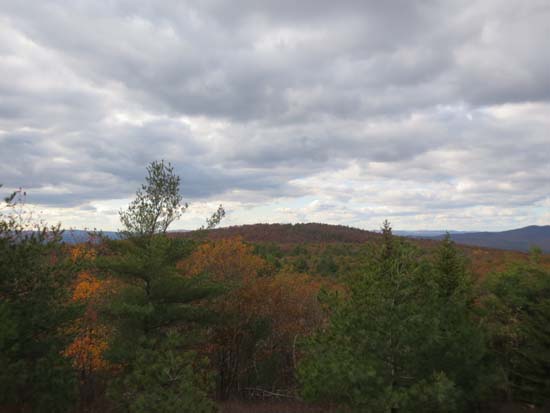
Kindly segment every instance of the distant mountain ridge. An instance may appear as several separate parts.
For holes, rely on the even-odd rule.
[[[451,233],[451,238],[457,243],[482,247],[510,250],[527,251],[533,246],[537,246],[541,248],[543,252],[550,253],[550,225],[542,226],[533,225],[522,228],[498,232],[483,232],[461,233]],[[444,235],[439,235],[432,237],[425,237],[431,239],[442,239]]]
[[[440,230],[396,230],[392,232],[396,235],[400,236],[418,238],[435,237],[445,235],[447,232],[451,234],[458,234],[467,233],[470,231]]]
[[[90,234],[100,234],[105,237],[111,239],[116,239],[120,238],[120,233],[113,231],[92,231],[72,229],[65,229],[62,234],[62,239],[64,243],[71,244],[75,244],[90,241]]]

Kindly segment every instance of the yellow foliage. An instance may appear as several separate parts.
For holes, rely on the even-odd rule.
[[[93,260],[96,256],[96,251],[85,244],[78,244],[72,247],[70,252],[71,258],[74,262],[81,260]]]
[[[63,354],[72,359],[73,366],[83,373],[88,374],[98,371],[107,369],[109,366],[103,355],[108,345],[108,329],[98,320],[97,311],[98,302],[106,294],[109,283],[101,280],[88,271],[82,271],[77,277],[73,290],[72,299],[87,304],[84,314],[70,327],[71,333],[75,335],[74,339],[65,350]],[[71,257],[75,262],[79,260],[94,260],[97,252],[85,245],[78,245],[71,249]]]
[[[84,300],[88,300],[92,298],[98,294],[102,284],[97,278],[88,272],[82,272],[78,275],[76,284],[73,293],[73,300],[77,301]]]
[[[107,369],[109,365],[102,356],[107,348],[108,344],[106,339],[107,333],[106,329],[98,325],[96,328],[90,328],[81,332],[65,350],[64,355],[71,358],[75,368],[88,373]]]
[[[260,272],[266,268],[267,264],[263,259],[253,254],[253,248],[245,243],[239,238],[226,239],[210,242],[202,245],[194,252],[190,258],[180,263],[179,268],[183,270],[188,276],[194,276],[206,273],[218,281],[248,281],[256,277]]]

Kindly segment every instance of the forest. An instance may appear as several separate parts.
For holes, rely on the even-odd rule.
[[[448,237],[441,241],[409,240],[393,235],[390,222],[384,221],[378,234],[330,225],[278,225],[214,230],[226,215],[222,205],[198,230],[179,234],[168,230],[187,208],[179,192],[180,180],[169,163],[160,162],[149,164],[145,181],[128,208],[120,212],[121,238],[112,240],[94,232],[88,241],[72,245],[62,242],[60,225],[49,227],[24,212],[21,191],[5,199],[0,215],[0,412],[368,412],[372,413],[544,411],[550,407],[550,256],[533,247],[529,254],[459,246]]]

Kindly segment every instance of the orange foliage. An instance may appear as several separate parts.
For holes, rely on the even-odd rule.
[[[267,264],[263,259],[253,254],[253,248],[249,245],[245,244],[240,238],[234,238],[210,242],[202,245],[194,252],[190,258],[179,264],[179,268],[183,270],[190,276],[194,276],[207,273],[217,281],[240,281],[247,282],[253,279],[262,271],[266,268]]]
[[[238,287],[219,299],[217,304],[218,310],[236,313],[240,315],[240,324],[247,324],[252,318],[263,317],[270,319],[280,335],[292,335],[304,333],[313,325],[318,325],[313,319],[318,319],[320,315],[317,303],[317,295],[321,286],[321,282],[308,275],[291,273],[279,274],[273,277],[259,277],[267,265],[263,259],[253,254],[252,247],[246,244],[239,237],[211,242],[201,245],[189,259],[179,264],[180,269],[184,270],[190,277],[206,273],[218,281],[235,281]]]
[[[262,314],[271,320],[276,339],[290,339],[294,340],[296,336],[309,333],[314,328],[319,325],[322,319],[321,309],[318,303],[317,296],[322,285],[320,281],[304,274],[284,273],[265,280],[260,287],[262,291],[257,292],[263,296],[263,304]]]
[[[83,373],[90,373],[107,369],[109,365],[105,360],[103,355],[108,346],[106,338],[107,334],[107,329],[101,326],[97,326],[94,328],[88,328],[85,330],[80,329],[79,334],[67,348],[64,352],[65,356],[70,357],[75,368]]]
[[[237,238],[212,241],[201,246],[189,258],[178,266],[191,277],[206,273],[216,280],[235,287],[231,291],[215,300],[212,305],[215,311],[225,317],[226,321],[213,330],[211,340],[207,349],[217,365],[221,379],[220,395],[224,397],[239,387],[239,378],[245,371],[253,366],[253,359],[262,359],[276,352],[288,356],[289,363],[284,374],[290,378],[296,363],[296,342],[298,337],[309,333],[320,324],[322,316],[317,296],[322,283],[307,275],[290,273],[280,274],[273,277],[261,276],[268,265],[265,260],[253,254],[253,248]],[[251,338],[253,326],[256,320],[268,320],[270,335],[257,342],[251,353],[243,353],[244,349],[243,342]]]
[[[73,291],[73,300],[76,301],[89,300],[94,298],[94,297],[99,291],[102,285],[100,281],[95,277],[88,272],[84,271],[79,274],[77,278],[76,284]]]
[[[70,252],[71,258],[74,262],[81,260],[93,260],[96,256],[96,252],[93,248],[89,248],[87,244],[77,244],[71,248]]]
[[[83,316],[76,321],[71,328],[71,332],[76,336],[63,353],[72,359],[74,367],[80,371],[82,375],[88,374],[108,368],[108,363],[104,360],[103,355],[108,345],[108,329],[98,321],[97,306],[107,289],[108,283],[99,279],[88,271],[83,271],[78,274],[74,287],[72,297],[73,301],[85,303],[86,308]],[[71,257],[75,262],[79,260],[93,260],[96,255],[94,250],[84,245],[77,245],[71,251]]]

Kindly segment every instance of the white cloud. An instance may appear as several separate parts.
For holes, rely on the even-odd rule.
[[[376,228],[386,216],[399,228],[495,229],[533,222],[545,223],[550,171],[550,54],[544,52],[550,31],[548,1],[512,2],[452,2],[304,1],[175,2],[150,0],[101,2],[24,1],[0,1],[0,180],[7,188],[25,186],[30,198],[51,221],[61,220],[68,226],[116,228],[116,210],[125,205],[143,178],[147,162],[162,158],[173,162],[182,179],[183,195],[198,207],[178,225],[196,227],[218,201],[230,206],[227,224],[285,221],[321,221]]]

